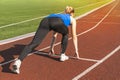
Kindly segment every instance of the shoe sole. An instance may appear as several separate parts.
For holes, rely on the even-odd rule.
[[[60,59],[61,62],[63,62],[69,59],[70,58],[66,59],[63,59],[65,60]]]
[[[17,70],[17,66],[15,65],[13,65],[12,68],[13,68],[12,71],[17,74],[20,74],[15,70]]]

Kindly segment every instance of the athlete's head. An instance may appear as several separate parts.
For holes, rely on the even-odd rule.
[[[70,6],[66,6],[65,11],[66,14],[69,14],[73,16],[75,11],[74,12],[74,8]]]

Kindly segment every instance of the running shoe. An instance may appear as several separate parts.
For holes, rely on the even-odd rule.
[[[69,59],[69,57],[64,54],[61,54],[60,59],[60,61],[64,61]]]
[[[19,60],[20,59],[16,60],[12,67],[12,71],[17,74],[21,73],[20,72],[21,61]]]

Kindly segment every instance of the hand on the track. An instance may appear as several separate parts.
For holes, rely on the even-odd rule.
[[[79,58],[79,53],[77,52],[75,52],[75,55],[79,60],[80,56]]]
[[[53,54],[54,55],[55,54],[53,49],[52,49],[49,51],[49,55]]]

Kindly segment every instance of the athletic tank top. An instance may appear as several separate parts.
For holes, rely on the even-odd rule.
[[[47,17],[56,17],[61,18],[64,23],[66,26],[66,27],[70,26],[71,21],[70,20],[70,14],[51,14]]]

